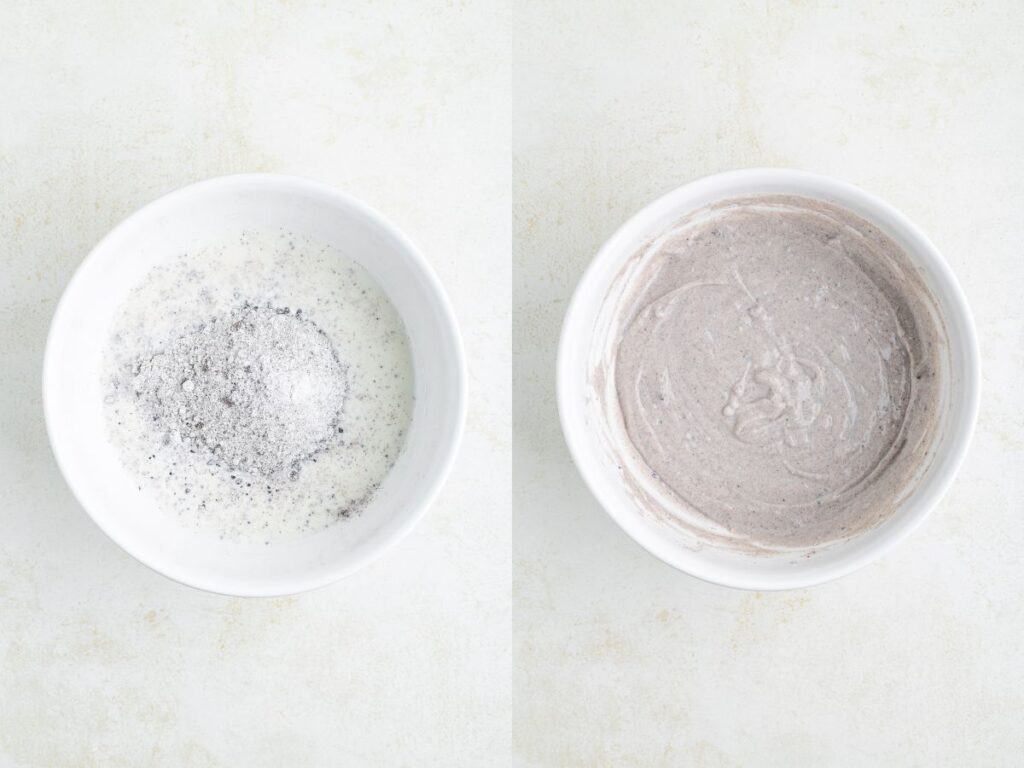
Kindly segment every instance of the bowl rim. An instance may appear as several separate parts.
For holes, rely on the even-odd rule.
[[[468,403],[467,389],[468,377],[463,341],[452,303],[434,269],[416,245],[394,224],[377,210],[355,197],[323,182],[289,174],[256,172],[227,174],[196,181],[161,195],[129,214],[104,235],[80,262],[64,289],[51,318],[44,349],[41,381],[43,413],[48,441],[61,474],[79,505],[107,537],[138,562],[179,584],[220,595],[242,597],[271,597],[292,595],[324,587],[354,573],[382,556],[408,535],[435,501],[452,469],[464,434]],[[405,507],[409,513],[405,521],[386,537],[351,561],[309,577],[283,578],[242,587],[235,582],[227,587],[216,578],[189,573],[186,568],[160,567],[155,566],[84,500],[75,474],[68,471],[70,461],[55,432],[55,415],[49,393],[55,386],[55,337],[60,330],[67,305],[86,267],[103,248],[138,219],[180,198],[211,189],[237,185],[252,185],[294,190],[317,196],[337,206],[345,208],[387,232],[407,254],[427,285],[429,294],[442,319],[444,330],[450,337],[457,365],[454,422],[438,468],[415,504]]]
[[[920,526],[947,493],[966,457],[976,424],[980,401],[980,359],[975,322],[965,295],[948,262],[921,229],[891,204],[853,184],[812,172],[786,168],[754,167],[709,174],[692,180],[664,194],[636,211],[602,244],[582,274],[567,307],[560,332],[556,368],[556,399],[562,432],[571,457],[586,486],[602,508],[629,537],[655,557],[678,570],[712,584],[746,590],[771,591],[815,586],[847,575],[884,556]],[[577,372],[573,370],[569,348],[585,340],[577,338],[576,319],[592,291],[600,289],[597,278],[601,266],[620,252],[619,241],[638,224],[676,207],[680,216],[690,209],[679,206],[676,199],[689,197],[703,188],[754,182],[804,184],[827,194],[829,190],[858,200],[868,208],[878,210],[919,241],[926,256],[950,294],[952,307],[963,323],[966,372],[963,383],[966,419],[961,418],[956,439],[951,443],[946,472],[938,477],[925,503],[873,546],[853,553],[828,567],[820,566],[815,572],[798,569],[784,576],[754,576],[700,560],[694,553],[672,546],[643,530],[636,521],[636,511],[622,509],[606,497],[602,490],[603,468],[591,463],[582,448],[586,430],[569,420],[577,387],[572,383]]]

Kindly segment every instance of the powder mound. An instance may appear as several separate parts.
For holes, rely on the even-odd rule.
[[[213,464],[274,479],[297,476],[305,462],[312,460],[342,432],[341,420],[348,389],[346,370],[325,333],[299,310],[245,304],[227,314],[216,316],[193,332],[183,335],[154,353],[136,360],[132,367],[134,393],[168,442],[180,443],[194,452],[207,452]]]

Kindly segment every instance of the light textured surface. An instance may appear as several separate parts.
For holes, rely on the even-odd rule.
[[[188,3],[2,4],[0,22],[0,766],[453,766],[1016,765],[1024,749],[1021,639],[1024,635],[1024,427],[1019,384],[1024,376],[1023,242],[1024,9],[1018,3],[939,3],[518,3],[436,4]],[[410,234],[435,265],[456,305],[470,358],[471,407],[467,434],[454,474],[434,509],[408,539],[367,570],[316,593],[276,600],[225,599],[176,586],[133,561],[100,533],[71,498],[50,456],[41,419],[39,381],[44,337],[56,299],[84,254],[110,227],[144,202],[194,179],[243,170],[285,171],[324,180],[368,200]],[[615,527],[582,486],[562,444],[553,399],[555,341],[568,296],[598,245],[639,206],[689,179],[718,170],[767,164],[805,168],[848,180],[888,199],[924,228],[951,262],[974,307],[984,360],[984,400],[972,452],[954,488],[927,526],[886,559],[833,585],[784,594],[740,593],[697,582],[653,560]]]
[[[507,752],[510,494],[509,173],[502,62],[493,58],[495,15],[489,7],[267,3],[60,3],[5,3],[0,6],[0,552],[0,766],[407,766],[488,764],[493,751]],[[374,565],[334,586],[291,599],[231,600],[183,588],[142,567],[104,537],[71,497],[49,453],[40,410],[40,370],[45,333],[56,301],[75,267],[104,232],[143,203],[195,179],[249,169],[293,173],[324,181],[359,196],[391,219],[417,243],[443,279],[464,330],[473,398],[463,450],[441,498],[413,534]]]
[[[605,3],[552,10],[543,3],[519,14],[515,96],[514,219],[514,578],[518,692],[513,745],[531,766],[762,766],[1019,765],[1024,749],[1024,675],[1020,646],[1024,631],[1024,434],[1022,421],[1024,234],[1024,56],[1024,7],[1017,3],[925,3]],[[974,307],[984,361],[984,399],[973,449],[956,485],[927,525],[890,556],[853,576],[812,590],[777,594],[750,594],[714,587],[680,575],[646,555],[603,514],[575,473],[561,439],[552,392],[556,337],[568,298],[592,253],[630,214],[659,195],[701,174],[754,165],[790,166],[837,176],[884,197],[926,230],[951,263]]]

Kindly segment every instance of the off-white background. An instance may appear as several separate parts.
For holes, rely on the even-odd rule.
[[[503,62],[495,57],[494,12],[489,8],[404,3],[0,3],[0,727],[0,766],[226,766],[481,766],[508,749],[510,464],[509,227],[510,173]],[[334,184],[381,210],[417,242],[446,285],[464,332],[472,393],[467,432],[453,475],[432,511],[410,537],[372,566],[337,585],[292,599],[231,600],[180,587],[136,563],[105,538],[68,493],[49,452],[40,411],[40,370],[45,333],[56,301],[74,269],[102,234],[140,205],[187,182],[224,173],[255,170],[294,173]]]
[[[0,15],[0,766],[741,766],[1016,765],[1024,748],[1024,529],[1024,319],[1020,296],[1024,275],[1024,7],[1016,3],[499,3],[2,3]],[[78,262],[110,227],[141,204],[190,180],[243,170],[292,172],[332,183],[377,206],[417,241],[442,277],[458,311],[470,360],[471,404],[466,441],[442,498],[412,535],[375,565],[335,586],[295,598],[238,601],[174,585],[131,560],[97,530],[64,487],[47,447],[38,398],[42,348],[53,305]],[[604,516],[572,468],[558,430],[553,398],[555,341],[568,296],[594,250],[637,207],[691,178],[719,170],[765,164],[805,168],[855,182],[893,202],[926,230],[950,260],[975,309],[985,366],[979,431],[961,477],[929,523],[890,557],[836,584],[784,594],[743,593],[703,584],[652,560]]]
[[[1024,285],[1024,4],[925,2],[606,3],[559,9],[537,3],[521,15],[515,72],[514,239],[514,619],[518,664],[515,748],[529,766],[1014,766],[1024,762],[1024,313],[1021,308]],[[829,174],[862,186],[893,203],[923,227],[950,261],[974,308],[984,365],[981,417],[972,451],[952,491],[924,528],[884,560],[834,584],[783,594],[753,594],[719,588],[680,575],[633,544],[599,508],[573,470],[558,429],[552,387],[557,332],[573,287],[599,244],[641,205],[690,179],[713,172],[756,165],[794,167]]]

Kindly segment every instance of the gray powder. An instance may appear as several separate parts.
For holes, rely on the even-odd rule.
[[[138,359],[131,365],[131,387],[156,428],[163,433],[165,443],[181,443],[192,452],[208,454],[210,462],[230,470],[248,472],[270,480],[295,479],[305,462],[312,460],[343,432],[342,417],[348,389],[346,367],[340,362],[327,335],[297,310],[245,304],[229,313],[213,317],[209,322],[169,343],[166,347]]]

